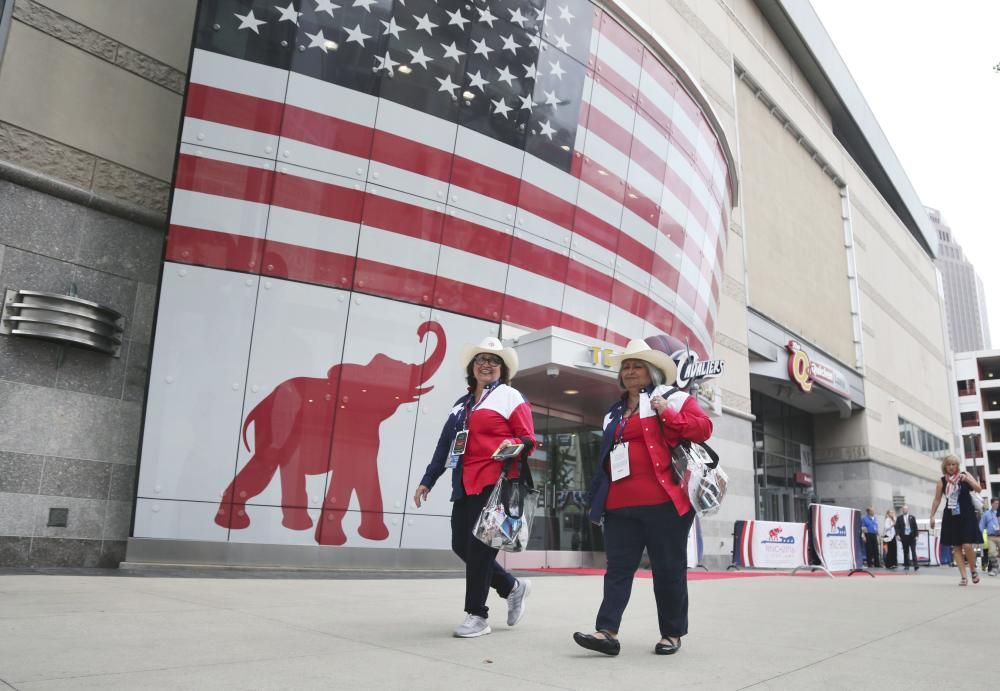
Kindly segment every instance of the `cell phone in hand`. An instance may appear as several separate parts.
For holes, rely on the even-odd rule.
[[[494,453],[492,457],[496,459],[500,459],[502,460],[516,457],[521,454],[524,448],[524,443],[519,444],[515,444],[502,448],[498,448]]]

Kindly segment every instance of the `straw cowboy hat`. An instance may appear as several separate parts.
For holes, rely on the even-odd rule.
[[[478,345],[468,344],[463,347],[460,359],[465,370],[475,356],[481,353],[491,354],[500,357],[508,369],[508,376],[509,380],[513,379],[518,369],[518,356],[512,348],[503,346],[502,342],[496,337],[485,337]]]
[[[677,369],[675,362],[668,354],[653,348],[642,339],[632,339],[622,353],[609,356],[608,360],[611,365],[619,369],[622,361],[631,359],[640,360],[653,365],[664,373],[666,382],[676,381]]]

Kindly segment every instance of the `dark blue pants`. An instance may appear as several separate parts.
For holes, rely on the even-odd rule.
[[[452,550],[466,563],[466,578],[465,609],[467,613],[486,618],[488,617],[487,597],[492,586],[503,599],[507,598],[517,581],[495,560],[498,550],[488,546],[473,536],[473,528],[494,486],[487,486],[479,495],[468,495],[454,502],[451,519],[452,537]]]
[[[604,581],[604,597],[596,621],[596,629],[618,633],[623,613],[630,598],[634,577],[645,547],[651,562],[660,633],[664,637],[684,636],[688,629],[687,560],[687,537],[695,516],[694,510],[680,517],[671,502],[651,506],[631,507],[606,511],[604,524],[605,546],[608,565]]]

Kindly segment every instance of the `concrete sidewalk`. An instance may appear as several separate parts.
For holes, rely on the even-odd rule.
[[[651,654],[658,637],[651,580],[637,579],[621,633],[622,655],[612,659],[579,649],[571,640],[573,630],[591,630],[603,587],[600,576],[530,576],[535,584],[524,621],[515,628],[505,627],[505,603],[491,595],[493,635],[467,640],[451,638],[451,630],[462,621],[463,581],[453,578],[385,579],[113,577],[95,572],[83,575],[0,574],[0,688],[29,689],[483,689],[741,689],[972,688],[995,658],[993,647],[979,641],[1000,616],[1000,579],[983,576],[981,585],[959,588],[956,568],[925,568],[915,575],[868,577],[755,577],[691,582],[690,631],[679,654],[668,658]]]

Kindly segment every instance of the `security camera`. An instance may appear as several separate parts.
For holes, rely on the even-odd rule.
[[[556,378],[559,374],[559,368],[555,366],[550,366],[552,367],[547,367],[546,372],[547,376],[551,378]]]

